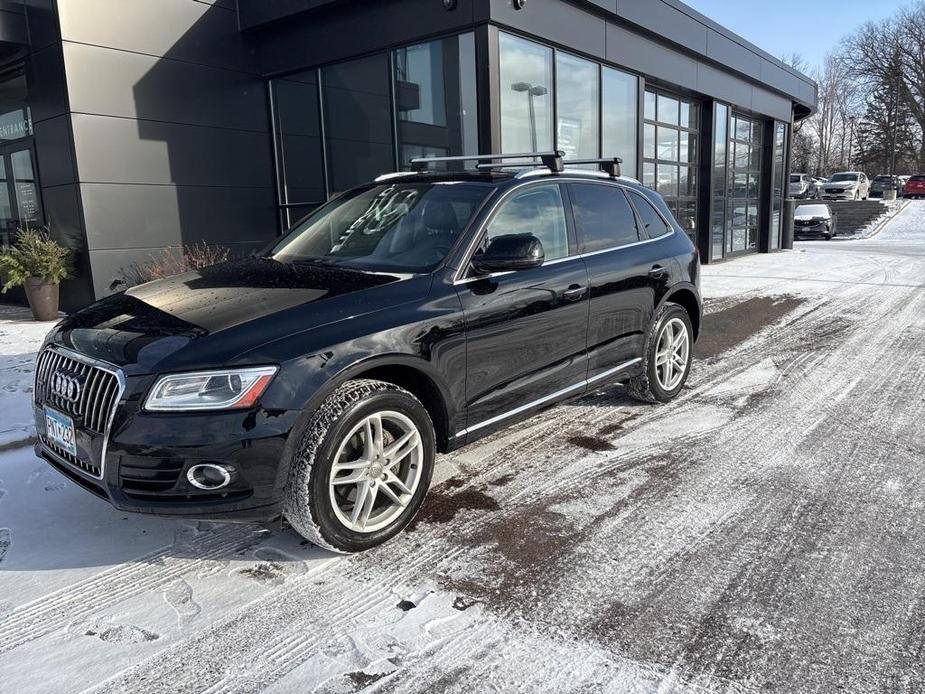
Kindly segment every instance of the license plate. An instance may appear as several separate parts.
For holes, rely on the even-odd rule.
[[[44,409],[46,435],[50,441],[71,455],[77,458],[77,452],[73,420],[68,416],[45,406]]]

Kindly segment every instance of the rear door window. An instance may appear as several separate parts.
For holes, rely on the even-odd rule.
[[[570,184],[569,191],[581,252],[585,253],[610,249],[636,242],[640,240],[634,213],[622,189],[615,186],[596,184]]]
[[[667,224],[651,203],[641,194],[631,191],[629,195],[640,217],[643,227],[645,235],[651,239],[663,236],[671,232],[671,228]]]

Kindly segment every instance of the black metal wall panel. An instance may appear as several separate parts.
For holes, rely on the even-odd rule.
[[[607,60],[640,72],[646,75],[668,83],[690,89],[696,89],[698,62],[693,58],[616,24],[608,22],[606,26],[607,32]]]
[[[64,114],[57,117],[33,123],[35,137],[37,162],[41,186],[50,187],[77,182],[77,172],[74,160],[74,151],[70,127],[70,114]]]
[[[675,8],[658,0],[619,0],[616,15],[642,28],[654,33],[700,54],[706,54],[707,46],[707,27],[689,15],[679,11]]]
[[[382,50],[396,45],[418,41],[431,36],[457,32],[472,26],[486,12],[478,10],[484,0],[459,0],[455,10],[447,11],[441,2],[422,2],[418,0],[376,0],[372,2],[338,4],[326,10],[295,17],[248,33],[258,54],[260,70],[266,74],[277,74],[327,63],[331,63]]]
[[[45,47],[36,52],[30,54],[27,66],[27,79],[33,123],[65,114],[68,110],[66,77],[61,43],[57,43]]]
[[[274,193],[271,189],[247,188],[222,188],[82,183],[80,189],[87,229],[87,242],[90,250],[145,248],[156,246],[175,246],[203,241],[211,244],[226,245],[243,242],[267,242],[275,236],[275,226],[266,224],[267,218],[273,219],[277,208]]]
[[[492,0],[492,20],[502,25],[542,37],[546,40],[601,58],[605,58],[607,37],[605,20],[601,16],[587,12],[581,7],[557,0],[530,0],[524,10],[515,10],[509,0]]]
[[[251,55],[239,30],[236,13],[224,7],[188,0],[58,0],[62,39],[190,62],[245,71],[252,70]]]
[[[151,121],[141,121],[74,113],[72,118],[78,168],[82,182],[128,183],[238,187],[272,187],[270,146],[266,134]]]
[[[60,290],[61,307],[66,311],[75,310],[92,302],[94,298],[90,276],[89,258],[86,246],[78,187],[75,183],[43,188],[42,195],[46,216],[46,221],[53,236],[63,241],[74,252],[73,261],[75,277],[62,283]]]
[[[244,73],[83,44],[64,43],[64,52],[67,65],[70,107],[73,112],[267,132],[269,128],[265,89],[262,81]]]

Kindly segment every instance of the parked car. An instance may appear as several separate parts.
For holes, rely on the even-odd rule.
[[[797,207],[794,216],[794,238],[823,238],[829,241],[836,233],[835,222],[831,210],[827,204],[805,204]]]
[[[900,189],[897,194],[901,196],[905,194],[906,186],[910,178],[910,175],[900,175],[898,177],[900,184]]]
[[[906,184],[904,193],[904,197],[909,198],[917,199],[925,197],[925,175],[912,175]]]
[[[624,383],[629,394],[646,402],[667,402],[679,394],[687,379],[702,318],[698,253],[659,195],[616,173],[563,169],[559,156],[545,156],[550,170],[391,174],[347,192],[314,212],[261,254],[142,285],[104,299],[64,319],[50,334],[37,357],[34,402],[38,454],[70,479],[124,511],[214,519],[264,521],[285,516],[297,532],[318,545],[345,553],[369,549],[398,534],[419,510],[430,483],[436,453],[456,449],[554,404],[611,383]]]
[[[789,196],[796,199],[816,199],[819,194],[818,188],[814,179],[807,174],[799,173],[793,173],[790,178],[789,191]]]
[[[903,184],[899,176],[881,175],[877,175],[871,182],[869,190],[869,198],[883,198],[886,192],[892,190],[896,191],[898,197],[902,192]]]
[[[832,200],[856,200],[867,199],[869,193],[870,183],[866,175],[861,172],[843,172],[832,175],[822,187],[821,199]]]
[[[819,177],[814,177],[813,180],[816,184],[817,189],[821,192],[822,187],[826,182],[827,179]]]

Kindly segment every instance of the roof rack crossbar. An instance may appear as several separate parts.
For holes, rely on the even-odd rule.
[[[622,176],[621,167],[623,160],[619,157],[613,157],[609,158],[597,158],[573,160],[563,160],[563,165],[585,165],[598,164],[602,170],[612,177],[616,178]]]
[[[540,164],[522,163],[526,166],[547,166],[552,172],[561,172],[563,168],[562,159],[564,153],[560,151],[551,151],[549,152],[537,152],[510,154],[487,154],[441,157],[425,157],[413,158],[410,162],[415,171],[421,172],[426,171],[429,165],[435,163],[446,163],[476,161],[480,162],[477,168],[500,168],[505,160],[522,159],[540,159]]]

